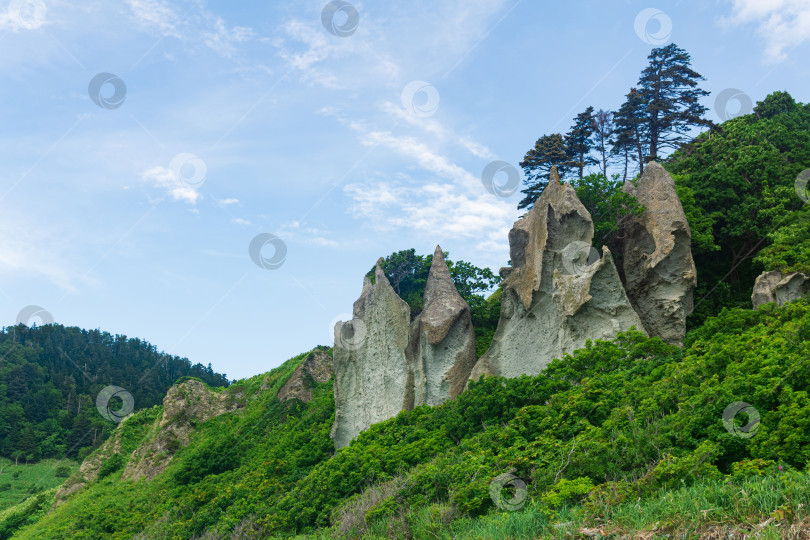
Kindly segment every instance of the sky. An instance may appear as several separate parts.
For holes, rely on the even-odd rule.
[[[458,259],[497,270],[508,262],[508,230],[518,217],[517,164],[541,135],[568,131],[574,116],[588,107],[616,109],[639,75],[652,48],[674,42],[692,54],[692,67],[705,77],[707,116],[716,122],[750,111],[750,105],[776,90],[788,90],[798,102],[810,102],[810,0],[605,0],[557,2],[522,0],[365,1],[85,0],[0,0],[0,324],[54,322],[146,339],[162,350],[212,367],[232,379],[262,373],[319,344],[331,345],[334,322],[349,319],[365,274],[379,257],[410,248],[427,255],[438,245]]]

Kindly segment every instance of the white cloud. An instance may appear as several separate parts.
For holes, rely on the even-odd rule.
[[[213,24],[213,30],[208,32],[204,32],[205,44],[210,48],[225,58],[231,58],[235,53],[237,49],[237,45],[248,41],[256,35],[251,28],[236,26],[228,28],[222,19],[217,17]]]
[[[733,12],[731,17],[723,20],[727,24],[756,24],[758,32],[766,42],[765,53],[766,61],[777,62],[785,60],[792,49],[810,39],[810,0],[731,0],[733,4]]]
[[[341,243],[333,239],[327,238],[327,233],[315,227],[309,226],[299,221],[293,221],[282,226],[279,231],[278,234],[288,240],[316,246],[336,248],[341,247]]]
[[[239,203],[239,199],[233,198],[228,198],[220,200],[219,199],[219,203],[223,205],[230,205]]]
[[[247,226],[253,224],[248,220],[246,220],[242,218],[235,218],[234,217],[233,222],[238,224]]]
[[[126,0],[135,18],[141,26],[155,28],[163,35],[169,37],[182,38],[181,33],[177,30],[178,22],[178,17],[168,4],[159,0]]]
[[[175,200],[183,200],[192,205],[196,203],[203,196],[194,187],[182,182],[172,170],[162,166],[157,166],[143,172],[142,177],[143,180],[163,189]]]
[[[239,26],[229,27],[223,19],[215,15],[201,6],[196,5],[179,16],[168,3],[161,0],[126,0],[136,21],[144,28],[156,30],[164,37],[171,37],[187,43],[195,43],[201,40],[203,44],[224,58],[232,58],[237,54],[239,46],[255,38],[256,35],[252,28]]]
[[[47,23],[47,6],[43,0],[11,0],[8,4],[7,8],[4,12],[0,10],[0,29],[5,30],[10,30],[16,32],[28,30],[35,30],[41,27]]]

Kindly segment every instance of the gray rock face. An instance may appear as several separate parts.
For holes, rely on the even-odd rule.
[[[685,333],[685,319],[693,307],[693,290],[696,285],[696,270],[691,253],[691,232],[682,206],[675,190],[674,181],[664,168],[656,162],[649,162],[637,186],[627,182],[622,190],[636,197],[639,203],[646,207],[642,216],[632,218],[625,228],[624,255],[623,266],[627,296],[651,336],[656,336],[673,345],[682,346]]]
[[[471,374],[473,380],[484,374],[515,377],[522,374],[535,375],[553,360],[584,346],[587,339],[609,339],[633,326],[644,332],[644,328],[626,296],[610,252],[605,246],[601,255],[590,247],[594,231],[590,214],[580,202],[571,186],[561,184],[556,169],[553,168],[549,184],[531,211],[517,221],[509,234],[512,269],[502,270],[504,292],[499,323],[490,348],[477,362]]]
[[[313,398],[313,384],[318,384],[326,382],[333,376],[333,365],[332,358],[326,353],[320,350],[316,350],[307,357],[302,364],[298,366],[285,384],[278,392],[277,397],[279,401],[284,402],[294,398],[306,403],[311,402]]]
[[[456,290],[441,250],[437,246],[426,285],[423,301],[423,310],[411,323],[409,306],[394,291],[378,262],[375,272],[375,283],[365,280],[362,294],[355,303],[352,321],[337,323],[335,330],[335,345],[333,351],[335,375],[334,385],[336,413],[331,435],[337,449],[346,446],[360,433],[373,424],[392,417],[400,412],[423,404],[437,405],[463,391],[475,360],[475,342],[469,307]]]
[[[381,258],[376,267],[374,284],[366,277],[360,298],[355,302],[352,321],[338,323],[335,327],[335,342],[333,353],[335,376],[334,390],[336,411],[331,436],[337,448],[347,446],[351,440],[374,423],[393,417],[408,405],[409,364],[407,354],[410,330],[410,307],[396,294],[380,266]]]
[[[474,333],[471,320],[470,308],[457,291],[445,261],[441,248],[437,245],[425,289],[423,301],[423,310],[411,324],[411,351],[414,395],[413,406],[424,404],[437,405],[460,394],[466,386],[467,380],[476,360]]]
[[[776,302],[779,307],[786,303],[791,302],[806,295],[810,290],[810,277],[803,273],[795,272],[784,275],[779,271],[773,271],[769,272],[763,272],[757,279],[754,286],[752,297],[752,302],[754,309],[766,303]]]

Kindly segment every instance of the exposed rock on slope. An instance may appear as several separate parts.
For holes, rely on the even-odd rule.
[[[651,336],[656,336],[673,345],[682,346],[685,333],[685,320],[693,306],[693,290],[696,285],[696,270],[691,253],[691,232],[682,206],[675,190],[674,181],[664,168],[656,162],[649,162],[636,187],[628,181],[622,190],[636,197],[639,203],[645,206],[645,212],[640,216],[632,218],[625,228],[624,257],[625,288],[628,298]]]
[[[295,398],[307,403],[313,400],[313,385],[327,382],[333,375],[333,365],[331,356],[322,350],[316,350],[309,354],[302,364],[298,366],[283,387],[278,391],[277,398],[282,402]]]
[[[561,184],[556,169],[552,169],[549,184],[530,212],[517,221],[509,234],[512,269],[502,270],[504,288],[500,320],[490,348],[478,361],[471,374],[472,379],[488,374],[510,377],[537,374],[552,360],[582,347],[588,339],[609,339],[633,326],[642,331],[643,325],[627,299],[609,250],[605,247],[601,256],[590,248],[594,230],[590,215],[580,201],[571,185]]]
[[[335,374],[334,386],[336,413],[331,435],[337,449],[344,447],[362,431],[374,423],[393,417],[402,410],[409,410],[421,404],[437,405],[463,391],[475,360],[475,341],[469,308],[456,289],[441,250],[437,245],[424,293],[423,310],[411,323],[409,306],[396,294],[377,261],[374,285],[366,278],[361,296],[355,303],[352,321],[338,323],[335,328],[334,364]]]
[[[376,265],[374,285],[366,276],[360,298],[355,302],[352,321],[337,323],[335,327],[335,343],[333,351],[335,377],[334,388],[336,412],[331,435],[337,449],[346,446],[358,434],[373,424],[394,416],[407,406],[409,371],[407,356],[409,341],[410,310],[408,304],[402,300],[391,286],[380,265],[382,258]]]
[[[197,380],[189,380],[170,388],[163,400],[163,413],[152,428],[153,432],[150,444],[139,447],[131,456],[122,475],[122,479],[136,481],[142,478],[150,480],[167,468],[178,448],[188,445],[190,434],[194,427],[192,423],[200,423],[235,409],[231,394],[224,391],[217,392]]]
[[[471,320],[470,308],[458,292],[445,261],[441,248],[436,246],[424,293],[423,310],[411,324],[411,354],[413,369],[413,407],[423,404],[437,405],[460,394],[466,385],[470,372],[476,360],[475,349],[475,338]]]
[[[763,272],[757,279],[754,286],[752,297],[752,302],[754,309],[766,303],[775,302],[780,306],[798,299],[810,292],[810,277],[803,273],[795,272],[784,275],[779,271],[772,271],[770,272]]]
[[[86,486],[92,483],[97,479],[105,461],[116,455],[121,453],[121,440],[122,430],[117,428],[98,450],[86,458],[82,463],[78,471],[65,481],[63,485],[59,487],[55,496],[54,507],[61,505],[66,499]]]

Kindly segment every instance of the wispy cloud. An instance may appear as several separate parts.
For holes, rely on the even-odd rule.
[[[173,171],[163,166],[157,166],[147,170],[142,173],[142,179],[164,190],[175,200],[182,200],[193,205],[202,197],[196,187],[183,183]]]
[[[789,51],[810,39],[810,0],[730,0],[734,3],[732,16],[722,20],[727,24],[757,24],[757,33],[765,40],[765,60],[772,62],[779,62],[785,60]]]

